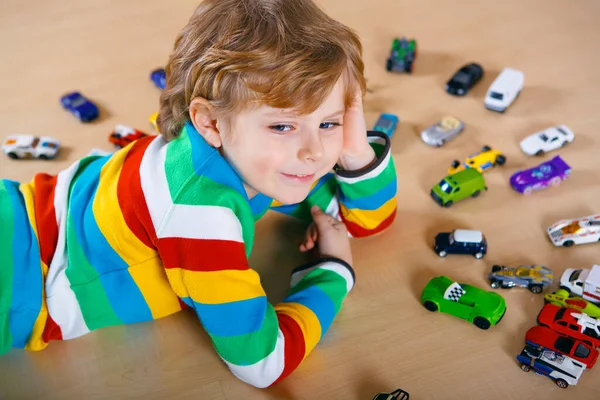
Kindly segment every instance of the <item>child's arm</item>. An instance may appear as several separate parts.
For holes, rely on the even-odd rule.
[[[281,302],[273,307],[268,301],[257,273],[249,268],[247,260],[254,236],[254,218],[246,200],[234,190],[206,180],[202,184],[202,189],[211,195],[203,203],[193,198],[198,196],[188,190],[183,191],[171,209],[160,231],[157,244],[171,287],[184,303],[193,308],[210,337],[216,350],[235,376],[247,383],[260,388],[269,386],[290,374],[314,348],[326,332],[354,284],[354,273],[351,266],[339,258],[331,257],[295,269],[292,274],[290,294]],[[341,235],[347,241],[345,228]]]
[[[281,205],[275,202],[270,209],[301,218],[310,223],[310,207],[316,204],[327,213],[344,222],[351,236],[356,237],[362,237],[372,235],[386,229],[393,221],[396,214],[396,195],[397,189],[396,172],[390,148],[390,140],[388,136],[382,133],[374,131],[368,131],[368,142],[376,153],[376,161],[360,171],[350,171],[338,170],[328,174],[321,178],[312,189],[307,199],[300,203],[292,205]]]

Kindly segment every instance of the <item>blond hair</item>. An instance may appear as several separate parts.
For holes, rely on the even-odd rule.
[[[178,36],[166,67],[167,85],[161,95],[158,123],[161,132],[168,141],[177,136],[189,117],[189,105],[194,98],[201,97],[209,100],[219,117],[230,118],[236,111],[252,105],[264,104],[276,108],[290,108],[301,114],[311,113],[324,101],[341,76],[345,81],[345,105],[349,106],[357,89],[364,95],[366,87],[362,57],[362,46],[358,37],[351,29],[326,15],[312,0],[205,0],[198,7]]]

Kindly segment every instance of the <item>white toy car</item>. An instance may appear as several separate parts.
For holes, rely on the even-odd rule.
[[[505,68],[498,76],[491,85],[487,92],[484,102],[486,108],[498,112],[504,112],[520,93],[524,85],[524,72],[511,68]]]
[[[450,116],[446,116],[436,123],[430,126],[421,132],[421,137],[424,143],[429,145],[438,147],[443,145],[454,138],[464,130],[464,123],[455,117]]]
[[[13,159],[22,159],[28,157],[32,157],[40,159],[53,159],[57,154],[60,147],[60,142],[54,138],[45,136],[39,137],[32,135],[20,135],[10,135],[2,142],[2,148],[3,152]]]
[[[547,227],[547,232],[552,242],[556,246],[562,246],[569,247],[575,244],[582,244],[587,243],[600,242],[600,214],[596,214],[576,219],[567,219],[558,221],[548,228]]]
[[[542,131],[532,134],[521,141],[520,146],[523,152],[528,155],[533,155],[540,156],[547,152],[553,151],[570,143],[574,140],[574,134],[566,125],[561,125],[559,126],[551,127]]]
[[[586,369],[586,365],[571,358],[557,352],[548,350],[528,343],[527,342],[521,353],[516,356],[522,370],[526,372],[533,370],[541,375],[547,376],[555,382],[555,384],[561,388],[566,388],[570,385],[577,385],[581,376]]]

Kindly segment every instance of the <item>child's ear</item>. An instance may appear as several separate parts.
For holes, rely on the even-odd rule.
[[[217,122],[213,106],[205,99],[201,97],[196,97],[190,102],[189,112],[191,121],[195,128],[205,140],[208,144],[215,148],[218,148],[222,146],[222,141],[221,136],[216,124]]]

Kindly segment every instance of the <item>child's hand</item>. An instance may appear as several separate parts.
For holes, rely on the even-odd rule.
[[[367,139],[367,132],[363,109],[362,98],[360,91],[354,95],[354,100],[350,107],[345,110],[343,122],[343,149],[338,163],[344,170],[355,171],[363,168],[372,163],[375,159],[375,153]]]
[[[314,221],[307,230],[305,241],[300,246],[300,251],[305,252],[314,248],[318,241],[318,251],[320,256],[327,256],[339,258],[352,266],[352,256],[349,237],[346,227],[343,223],[332,217],[326,214],[317,206],[312,206],[311,211]]]

